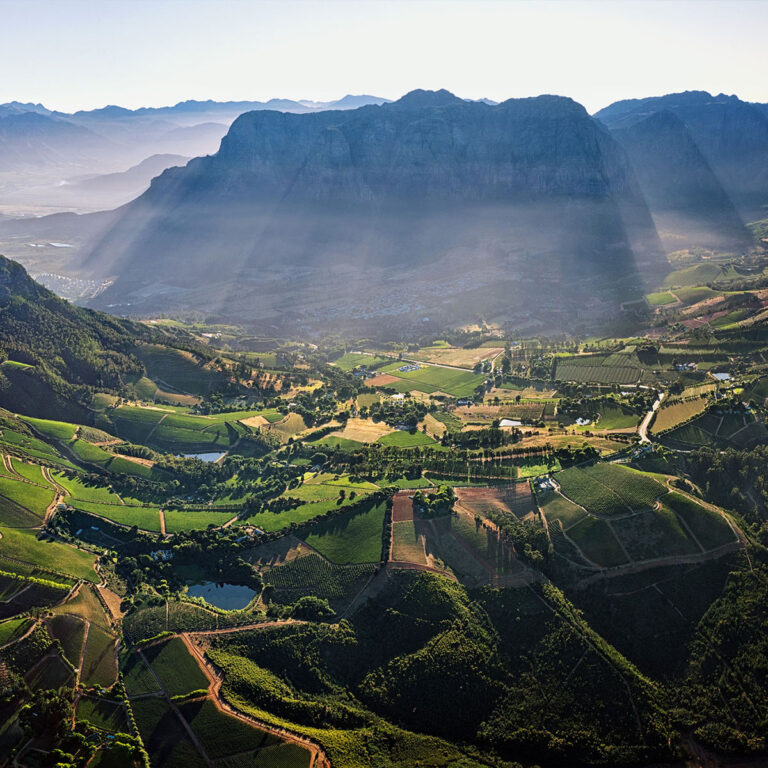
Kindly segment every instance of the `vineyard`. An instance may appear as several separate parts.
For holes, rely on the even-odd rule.
[[[332,602],[342,603],[352,598],[376,571],[377,565],[369,563],[350,565],[336,565],[315,554],[310,554],[269,569],[264,574],[265,582],[275,587],[274,600],[285,604],[293,602],[303,595],[311,595],[321,598],[325,598]]]
[[[667,490],[663,485],[649,475],[615,464],[596,464],[586,468],[574,467],[558,473],[556,477],[564,495],[572,501],[598,516],[614,516],[651,507]]]
[[[528,483],[524,482],[502,486],[486,487],[456,488],[459,504],[473,514],[486,515],[490,512],[500,513],[523,518],[536,510],[534,499]]]

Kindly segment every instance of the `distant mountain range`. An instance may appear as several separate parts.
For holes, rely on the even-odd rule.
[[[616,315],[669,268],[663,253],[698,246],[733,252],[751,243],[744,223],[764,216],[768,197],[768,109],[727,96],[695,92],[618,102],[592,116],[570,98],[550,96],[496,102],[463,100],[446,91],[417,90],[394,102],[351,96],[331,104],[292,102],[297,110],[251,109],[232,122],[215,154],[184,162],[156,159],[123,173],[71,183],[103,189],[131,178],[145,185],[151,172],[163,170],[140,197],[113,212],[0,223],[0,235],[73,243],[67,268],[83,278],[115,282],[93,301],[94,306],[125,314],[202,313],[219,318],[300,331],[352,327],[358,332],[396,334],[435,324],[471,322],[481,316],[538,330],[568,330]],[[254,103],[184,102],[173,107],[131,111],[109,107],[63,123],[116,144],[142,122],[169,133],[201,130],[208,122],[166,129],[168,113],[213,116]],[[16,107],[3,119],[63,119]],[[97,135],[95,125],[110,126]]]
[[[477,316],[477,311],[511,314],[529,312],[521,302],[536,295],[540,314],[560,321],[593,293],[596,279],[605,300],[594,304],[591,313],[615,314],[621,301],[642,295],[642,275],[660,275],[666,264],[652,220],[624,151],[604,128],[573,100],[555,96],[510,100],[498,105],[464,101],[445,91],[413,91],[394,103],[310,114],[252,111],[237,118],[216,154],[164,172],[139,199],[124,208],[81,250],[83,274],[116,278],[115,284],[97,299],[97,306],[120,312],[149,312],[188,307],[241,320],[314,327],[347,319],[381,329],[383,317],[391,328]]]
[[[232,121],[245,112],[257,110],[277,110],[298,113],[310,113],[328,109],[345,110],[369,104],[381,104],[388,100],[369,95],[348,95],[336,101],[324,102],[284,100],[227,102],[207,101],[185,101],[169,107],[129,109],[113,105],[98,109],[66,113],[48,109],[41,104],[14,102],[0,104],[0,204],[16,205],[19,210],[35,211],[68,208],[83,210],[103,209],[116,204],[115,199],[107,196],[101,205],[90,196],[78,197],[72,187],[62,193],[61,182],[74,175],[112,173],[119,172],[156,154],[174,154],[189,157],[214,153]]]

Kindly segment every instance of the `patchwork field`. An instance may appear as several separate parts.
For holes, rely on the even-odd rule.
[[[485,381],[485,376],[467,371],[428,365],[422,365],[410,364],[404,361],[397,361],[379,369],[382,374],[386,374],[401,380],[401,383],[391,382],[386,385],[394,387],[401,391],[419,390],[428,394],[434,392],[441,391],[455,397],[467,397],[472,395],[476,387]],[[416,366],[413,370],[400,371],[400,368],[410,368]],[[375,386],[373,378],[368,383]]]
[[[304,537],[306,543],[333,562],[338,564],[376,562],[381,561],[383,526],[386,508],[383,502],[367,510],[335,517],[331,520],[323,521],[314,526],[309,535]]]
[[[535,501],[528,482],[502,486],[482,487],[459,487],[455,489],[458,499],[458,504],[472,514],[486,515],[490,512],[513,516],[522,519],[536,510]]]

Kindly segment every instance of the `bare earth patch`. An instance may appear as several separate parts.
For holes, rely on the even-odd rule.
[[[402,380],[397,377],[393,376],[389,374],[380,374],[376,376],[365,381],[368,386],[385,386]]]
[[[345,426],[343,430],[336,431],[331,435],[364,443],[374,443],[381,437],[394,431],[394,429],[383,422],[374,422],[368,419],[350,418]]]
[[[245,419],[240,420],[240,423],[246,426],[258,428],[269,424],[269,421],[265,417],[260,415],[256,415]]]

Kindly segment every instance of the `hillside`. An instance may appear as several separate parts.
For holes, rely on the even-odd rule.
[[[84,409],[94,389],[117,389],[127,375],[135,376],[143,373],[143,365],[131,354],[137,340],[148,337],[149,333],[133,323],[69,304],[32,280],[21,265],[0,256],[0,361],[7,360],[0,367],[0,405],[14,411],[37,416],[57,417],[64,408],[71,408],[76,416],[86,420]]]
[[[674,251],[680,247],[681,239],[689,245],[708,246],[725,251],[748,245],[748,234],[733,204],[682,120],[669,110],[654,113],[631,125],[614,129],[612,133],[627,152],[667,250]]]
[[[423,322],[470,319],[480,311],[514,314],[515,297],[536,295],[540,316],[561,328],[578,304],[586,314],[605,313],[637,294],[646,275],[658,275],[665,267],[653,223],[623,151],[603,128],[571,99],[550,96],[512,100],[496,105],[464,101],[447,92],[416,91],[393,103],[342,112],[330,111],[301,115],[264,111],[247,113],[234,122],[218,153],[163,173],[139,199],[123,209],[114,227],[84,248],[81,269],[90,275],[118,275],[116,282],[94,305],[120,312],[147,312],[158,306],[203,309],[228,317],[281,326],[344,322],[350,315],[380,333],[382,324],[401,327]],[[582,299],[597,296],[602,300],[592,304]]]
[[[711,166],[725,190],[745,220],[758,218],[763,206],[768,202],[768,117],[760,106],[741,101],[738,97],[721,94],[715,96],[703,91],[689,91],[657,97],[619,101],[596,113],[595,117],[612,129],[629,127],[658,112],[666,110],[676,115],[687,127],[700,150]]]

